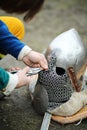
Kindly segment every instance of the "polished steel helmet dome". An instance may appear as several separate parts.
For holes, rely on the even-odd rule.
[[[48,57],[48,54],[53,51],[54,51],[57,58],[56,67],[60,67],[65,69],[66,70],[68,69],[66,68],[72,67],[76,68],[74,69],[78,71],[84,63],[86,59],[86,48],[78,33],[75,29],[71,29],[61,34],[54,39],[51,43],[47,49],[46,53],[46,57]]]

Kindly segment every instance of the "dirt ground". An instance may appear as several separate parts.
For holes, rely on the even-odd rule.
[[[63,32],[72,28],[75,28],[79,33],[84,43],[87,45],[87,4],[86,0],[46,0],[46,1],[43,8],[40,13],[36,15],[36,16],[31,22],[27,23],[24,22],[25,28],[25,36],[23,40],[23,41],[35,50],[40,52],[42,53],[45,48],[47,48],[51,41],[58,35]],[[10,96],[5,98],[5,99],[0,101],[0,130],[40,130],[42,121],[43,120],[43,116],[38,115],[34,110],[31,104],[30,96],[29,93],[28,88],[26,85],[25,87],[13,91],[13,92]],[[85,119],[77,126],[76,127],[75,123],[66,125],[62,125],[57,123],[53,121],[51,121],[50,125],[49,130],[75,130],[86,130],[87,128],[87,119]],[[24,67],[25,65],[21,62],[16,61],[12,56],[8,55],[4,59],[0,61],[0,66],[6,68],[14,66]],[[17,15],[13,14],[12,16],[16,16],[22,20],[23,16],[24,15]],[[1,11],[0,11],[1,16],[2,15],[11,15]]]

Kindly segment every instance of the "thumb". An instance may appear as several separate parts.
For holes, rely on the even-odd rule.
[[[29,67],[28,66],[23,69],[24,74],[28,73],[29,71]]]

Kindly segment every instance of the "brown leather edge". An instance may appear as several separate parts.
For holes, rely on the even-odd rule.
[[[52,114],[52,120],[53,120],[61,124],[66,124],[73,123],[80,120],[87,118],[87,105],[83,108],[77,113],[73,115],[68,117],[58,116],[53,116]]]

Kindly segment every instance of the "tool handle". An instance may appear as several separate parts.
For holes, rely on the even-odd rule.
[[[51,117],[52,115],[50,113],[46,112],[45,113],[43,120],[42,125],[40,130],[48,130],[49,128]]]

